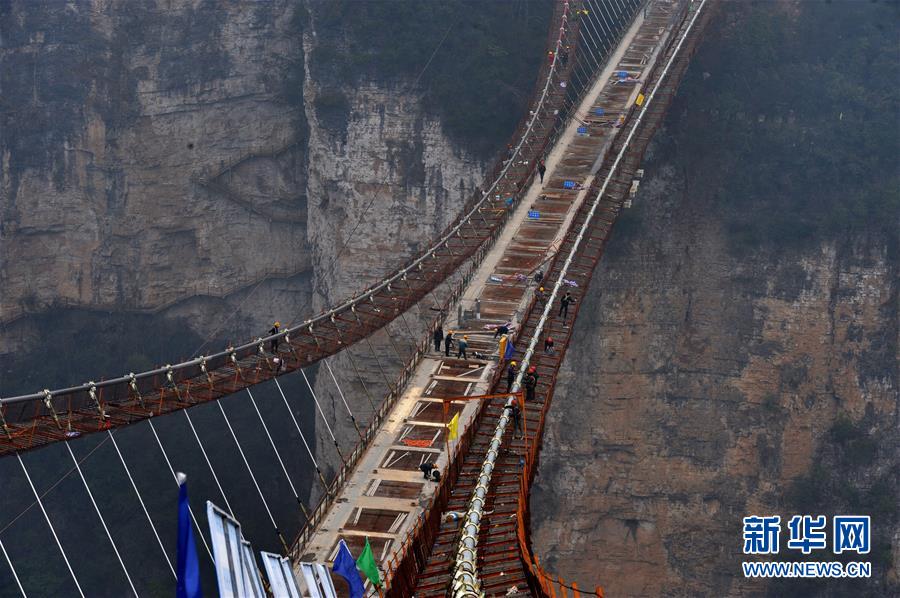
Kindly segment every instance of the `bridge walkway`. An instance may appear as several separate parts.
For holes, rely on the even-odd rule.
[[[437,484],[425,481],[418,465],[430,460],[443,473],[448,467],[447,435],[442,412],[443,399],[484,394],[491,385],[497,369],[499,338],[494,338],[493,327],[512,321],[514,329],[530,301],[534,288],[532,276],[560,246],[564,232],[588,190],[563,189],[564,178],[573,174],[564,168],[567,148],[578,136],[578,122],[569,125],[546,160],[545,187],[536,176],[503,232],[474,275],[461,297],[463,320],[455,313],[444,323],[444,331],[453,330],[456,339],[468,335],[468,361],[456,358],[455,348],[450,357],[433,349],[421,360],[406,388],[324,519],[298,553],[300,562],[333,562],[340,539],[345,541],[354,555],[359,553],[367,537],[382,568],[387,570],[404,542],[433,499]],[[448,418],[460,413],[460,433],[469,426],[479,406],[473,401],[452,401]],[[345,584],[338,576],[334,585],[340,590]],[[529,212],[538,211],[540,218],[529,218]],[[473,315],[477,299],[480,318]],[[453,442],[448,448],[454,451],[459,443]],[[484,359],[473,357],[478,352]]]
[[[544,331],[543,339],[554,338],[554,350],[544,353],[542,343],[531,362],[539,375],[535,401],[526,402],[524,413],[524,434],[516,436],[511,426],[507,428],[495,466],[479,529],[478,571],[482,590],[488,596],[524,594],[529,592],[529,578],[521,558],[522,527],[518,519],[526,515],[521,506],[522,491],[530,484],[530,450],[541,442],[544,416],[549,405],[564,349],[572,333],[578,304],[570,307],[568,317],[559,317],[559,305],[551,306],[553,317]],[[627,70],[629,78],[641,80],[654,66],[667,42],[673,35],[672,18],[675,5],[667,2],[651,3],[644,17],[637,19],[615,55],[600,80],[604,85],[587,112],[579,113],[587,123],[588,135],[578,137],[569,146],[557,172],[564,173],[569,180],[583,180],[594,172],[610,148],[616,129],[608,127],[635,102],[641,88],[630,81],[623,83],[618,72]],[[466,512],[506,399],[502,397],[490,400],[476,419],[470,445],[443,510],[447,512]],[[443,518],[426,563],[417,580],[415,596],[445,596],[451,583],[462,522]],[[569,271],[573,294],[580,299],[595,266],[619,208],[612,202],[606,202],[597,221],[600,228],[587,241],[579,259]],[[517,346],[523,350],[534,335],[543,305],[538,302],[539,309],[532,309],[517,334]],[[555,260],[548,270],[546,283],[549,288],[557,280],[557,265]],[[573,244],[568,235],[559,249],[559,255],[565,258]],[[503,392],[505,380],[496,380],[490,392]],[[556,190],[561,182],[556,175],[549,182],[547,190]],[[572,223],[579,226],[585,221],[583,208]],[[601,168],[598,174],[607,175],[609,168]]]
[[[564,243],[564,238],[593,181],[592,173],[610,145],[619,123],[617,116],[626,113],[640,91],[634,82],[623,82],[615,72],[635,46],[660,41],[660,27],[666,16],[651,12],[647,20],[638,17],[607,67],[590,90],[548,158],[544,184],[535,178],[500,239],[481,265],[460,301],[469,310],[479,300],[481,319],[449,320],[443,329],[469,335],[470,351],[491,355],[491,360],[469,360],[469,364],[437,353],[424,357],[402,396],[328,514],[300,552],[300,561],[332,562],[342,538],[356,555],[368,537],[382,568],[390,571],[404,542],[435,498],[436,484],[424,480],[418,466],[428,459],[444,472],[449,462],[440,408],[443,398],[505,391],[505,382],[499,383],[505,364],[498,370],[497,342],[485,328],[509,321],[520,327],[536,290],[531,274],[546,265]],[[524,573],[505,573],[505,557],[518,555],[515,520],[519,483],[516,469],[522,466],[526,446],[539,441],[535,424],[540,418],[551,381],[539,379],[537,401],[527,404],[523,414],[528,438],[507,439],[506,451],[501,458],[503,472],[496,474],[488,524],[504,534],[484,550],[486,583],[524,587]],[[503,401],[497,398],[485,406],[445,511],[465,511]],[[454,524],[444,523],[416,595],[443,595],[448,583],[457,533]],[[472,424],[479,409],[474,401],[453,401],[449,418],[459,411],[462,431]],[[554,322],[550,334],[562,340],[569,332],[562,322]],[[558,354],[541,356],[537,364],[558,364]],[[335,578],[335,586],[343,588],[343,582]]]

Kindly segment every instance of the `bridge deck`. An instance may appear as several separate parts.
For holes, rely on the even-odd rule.
[[[585,197],[586,190],[565,190],[561,186],[571,172],[560,172],[567,146],[578,138],[577,123],[571,123],[547,158],[546,188],[536,178],[517,207],[502,235],[476,272],[460,300],[469,309],[479,298],[481,318],[460,321],[454,316],[445,323],[444,330],[454,330],[454,337],[469,336],[469,362],[436,351],[423,358],[403,393],[322,523],[301,551],[300,561],[333,562],[340,539],[344,539],[354,555],[359,553],[367,537],[384,569],[432,498],[437,485],[424,479],[418,466],[426,460],[434,462],[441,471],[446,471],[448,456],[442,410],[443,398],[484,394],[490,386],[497,364],[498,341],[487,327],[511,321],[517,323],[530,300],[534,287],[528,283],[531,274],[554,252],[561,242],[566,226]],[[474,401],[453,401],[449,417],[460,411],[460,433],[468,427],[477,409]],[[335,585],[340,593],[345,584],[341,578],[335,576]],[[410,446],[410,440],[424,440],[429,446]],[[528,219],[528,210],[538,210],[539,219]],[[490,355],[486,360],[471,358],[474,352]]]
[[[542,420],[549,403],[565,345],[572,334],[573,313],[568,318],[554,317],[542,337],[555,339],[555,351],[546,354],[540,349],[531,362],[537,369],[539,377],[535,401],[527,403],[524,413],[525,433],[517,439],[508,427],[494,470],[479,533],[478,569],[483,591],[487,596],[506,595],[529,592],[528,578],[520,556],[520,543],[517,518],[523,513],[519,508],[520,486],[529,447],[541,442]],[[570,180],[582,180],[595,170],[609,146],[613,136],[608,115],[624,114],[636,98],[640,88],[632,84],[623,84],[613,71],[627,70],[634,78],[640,78],[652,68],[672,31],[668,27],[675,7],[666,1],[652,4],[644,17],[638,17],[610,62],[600,79],[602,90],[599,94],[588,94],[593,101],[588,111],[579,113],[588,123],[588,135],[579,137],[569,144],[557,171]],[[444,511],[466,511],[504,403],[504,399],[493,399],[487,404],[476,425],[469,449]],[[425,567],[418,576],[415,596],[444,596],[451,581],[461,522],[443,521]],[[569,277],[582,288],[586,286],[616,214],[612,213],[599,219],[599,234],[592,235],[579,259],[570,270]],[[534,336],[539,310],[532,310],[518,335],[520,349]],[[561,186],[560,176],[553,176],[546,188],[553,190]],[[567,238],[560,248],[563,258],[571,247],[571,240]],[[505,384],[498,380],[492,389],[493,393],[505,389]],[[631,56],[640,53],[642,64],[633,64]],[[548,285],[557,277],[552,267],[548,274]],[[576,215],[576,224],[583,222],[583,212]],[[603,118],[598,118],[598,109],[603,109]]]
[[[621,82],[615,71],[625,68],[636,78],[651,65],[669,17],[668,3],[650,10],[646,19],[639,16],[577,111],[581,122],[572,121],[548,158],[544,185],[535,179],[499,241],[479,269],[461,300],[469,308],[478,297],[482,320],[468,323],[448,322],[445,328],[469,335],[470,350],[497,354],[496,342],[482,327],[510,320],[528,327],[522,320],[533,295],[534,285],[515,277],[533,272],[561,247],[566,232],[593,181],[592,174],[611,144],[619,114],[625,114],[640,90],[637,85]],[[465,363],[436,353],[421,362],[408,387],[322,524],[301,552],[303,561],[332,562],[341,537],[357,555],[367,535],[384,569],[435,493],[435,483],[425,481],[417,467],[425,460],[434,461],[443,472],[448,460],[441,414],[441,398],[505,390],[505,384],[494,384],[497,362],[470,360],[472,374],[461,373]],[[515,586],[525,589],[525,577],[518,560],[516,517],[520,464],[527,441],[508,437],[496,471],[483,534],[489,529],[489,540],[482,545],[482,576],[488,596]],[[446,511],[465,511],[503,401],[497,398],[485,407]],[[445,523],[421,577],[416,596],[444,595],[450,576],[458,524]],[[538,441],[533,423],[540,418],[551,380],[539,381],[538,400],[527,405],[524,415],[528,444]],[[470,425],[478,408],[475,402],[455,402],[449,416],[461,411],[461,430]],[[562,321],[554,322],[549,335],[562,340],[571,333]],[[540,356],[533,365],[557,367],[560,353]],[[427,447],[408,447],[407,440],[426,440]],[[639,48],[641,65],[629,62]],[[582,189],[568,189],[565,181],[577,182]],[[346,585],[337,577],[334,585],[340,590]],[[527,217],[531,209],[540,213],[537,219]]]

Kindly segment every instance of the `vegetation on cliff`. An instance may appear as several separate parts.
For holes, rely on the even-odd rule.
[[[706,33],[718,51],[700,53],[692,65],[673,108],[674,135],[678,137],[677,162],[687,173],[696,173],[699,165],[716,176],[702,183],[713,192],[727,221],[732,247],[739,255],[762,245],[783,250],[805,247],[841,233],[887,235],[896,246],[900,211],[900,187],[898,119],[900,115],[900,55],[896,50],[900,4],[884,2],[751,2],[729,5],[720,25]]]
[[[438,3],[392,2],[381,0],[367,2],[339,1],[312,4],[317,40],[310,65],[317,80],[333,80],[338,87],[352,85],[367,77],[376,77],[380,80],[395,78],[406,86],[409,81],[423,93],[425,105],[439,117],[446,133],[478,155],[487,155],[498,149],[498,142],[510,134],[528,102],[545,44],[552,5],[549,0],[522,0],[515,2],[477,2],[470,0],[450,0]],[[346,100],[336,86],[321,101],[334,112],[350,110]]]

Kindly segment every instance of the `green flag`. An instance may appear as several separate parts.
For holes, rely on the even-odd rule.
[[[378,568],[374,558],[368,538],[367,537],[365,547],[356,562],[358,569],[365,574],[368,579],[377,587],[381,585],[381,582]]]

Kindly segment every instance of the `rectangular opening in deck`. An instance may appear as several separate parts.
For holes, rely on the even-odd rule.
[[[364,494],[371,497],[377,497],[407,499],[417,499],[421,494],[424,482],[418,483],[379,479],[373,479],[370,483]]]
[[[403,449],[390,449],[381,463],[380,467],[387,469],[391,469],[409,471],[416,471],[425,461],[436,461],[438,454],[434,452],[421,450],[417,450],[413,448]]]
[[[399,511],[382,509],[362,508],[356,507],[342,527],[347,530],[377,532],[380,533],[397,533],[409,516],[408,511]]]

